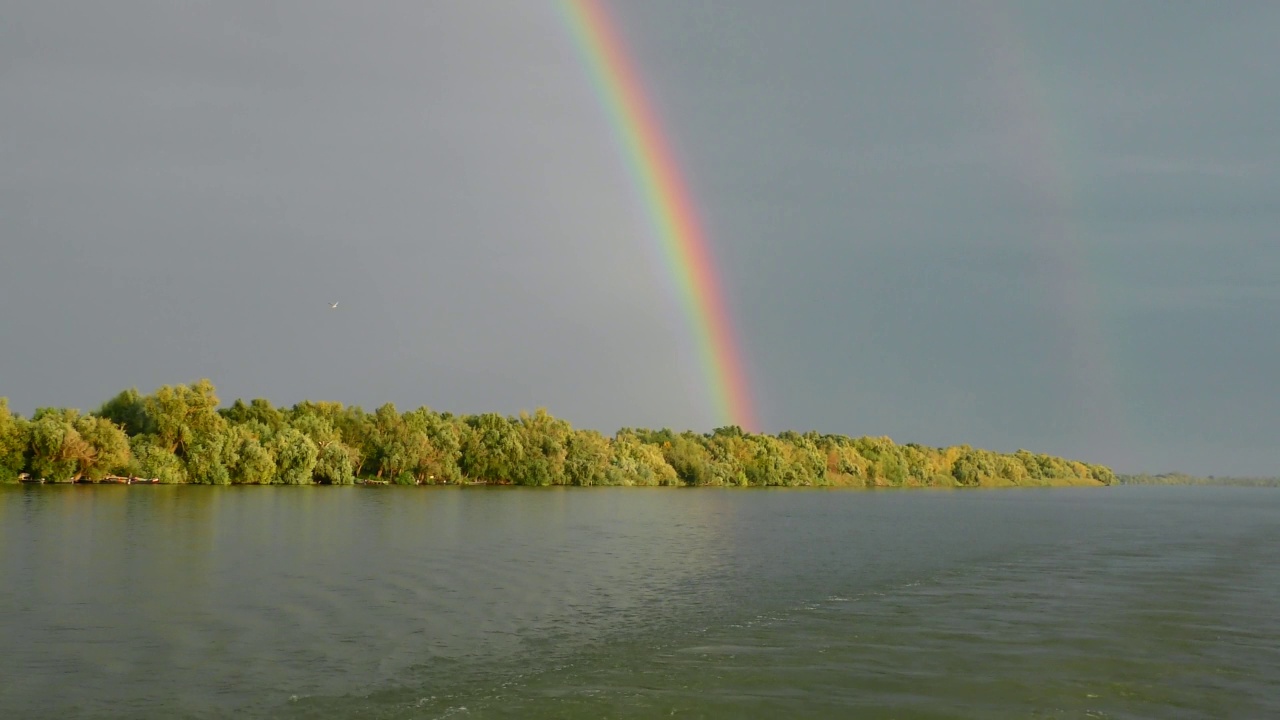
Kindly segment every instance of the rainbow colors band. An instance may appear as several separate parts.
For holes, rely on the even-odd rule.
[[[628,170],[640,194],[685,313],[719,422],[758,432],[757,418],[741,352],[712,251],[696,212],[696,206],[649,99],[614,24],[601,0],[560,0],[561,9],[599,97],[608,114],[626,160]]]

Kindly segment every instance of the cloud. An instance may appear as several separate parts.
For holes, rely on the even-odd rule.
[[[92,406],[122,388],[213,377],[226,397],[263,395],[283,404],[307,397],[479,412],[541,404],[583,426],[709,427],[713,419],[689,329],[609,123],[553,6],[537,3],[299,2],[9,4],[0,31],[0,214],[5,220],[0,336],[23,351],[5,355],[1,388],[22,411],[46,404]],[[1276,457],[1257,430],[1280,423],[1277,409],[1259,403],[1275,351],[1263,333],[1276,312],[1278,166],[1276,8],[986,4],[978,9],[888,4],[657,1],[613,6],[706,222],[769,425],[1011,449],[1019,447],[1164,469],[1263,472]],[[1074,365],[1090,332],[1118,357],[1111,396],[1134,442],[1122,452],[1099,435],[1088,375]]]

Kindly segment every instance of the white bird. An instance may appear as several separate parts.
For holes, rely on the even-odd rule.
[[[331,309],[336,309],[338,306],[339,302],[332,302],[330,305]]]

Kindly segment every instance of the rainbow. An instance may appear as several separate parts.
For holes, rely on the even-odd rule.
[[[703,231],[692,196],[621,37],[602,0],[560,0],[560,10],[619,142],[630,174],[642,200],[698,350],[698,355],[719,423],[758,432],[756,414],[740,348],[708,238]]]
[[[1095,452],[1102,452],[1108,465],[1127,464],[1131,459],[1132,436],[1113,350],[1115,342],[1105,325],[1101,291],[1096,280],[1084,235],[1074,221],[1078,213],[1077,184],[1066,130],[1054,121],[1060,118],[1050,101],[1050,90],[1033,48],[1024,41],[1025,31],[1019,26],[1016,10],[998,8],[992,3],[978,3],[974,14],[980,47],[988,54],[993,72],[997,105],[1007,109],[1008,129],[1005,141],[1018,170],[1028,187],[1036,193],[1033,202],[1040,222],[1032,241],[1040,246],[1044,264],[1046,301],[1059,316],[1060,346],[1056,353],[1066,365],[1076,389],[1072,415],[1079,420],[1078,428]]]

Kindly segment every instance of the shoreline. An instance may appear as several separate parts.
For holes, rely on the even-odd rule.
[[[703,431],[623,427],[611,435],[578,427],[541,409],[512,416],[497,413],[457,414],[422,407],[404,412],[389,402],[370,412],[340,403],[306,401],[280,408],[263,398],[222,404],[211,381],[204,379],[189,385],[163,386],[146,395],[129,388],[88,413],[75,408],[39,408],[30,419],[12,413],[0,396],[0,482],[19,480],[37,484],[392,485],[648,486],[917,487],[987,487],[1109,485],[1116,474],[1107,466],[1026,450],[994,451],[963,444],[946,446],[896,442],[888,436],[855,436],[807,431],[752,432],[733,425]]]
[[[845,490],[868,491],[955,490],[981,490],[1059,488],[1105,488],[1114,486],[1091,480],[1029,483],[982,483],[974,485],[929,485],[917,484],[895,485],[821,484],[784,485],[778,484],[754,485],[712,484],[696,485],[679,484],[671,485],[618,484],[614,485],[576,485],[562,484],[540,485],[524,485],[508,482],[418,483],[396,483],[388,481],[358,481],[350,483],[224,483],[162,482],[152,479],[141,479],[130,482],[107,480],[77,480],[52,481],[38,479],[13,482],[0,482],[0,487],[53,486],[63,487],[114,486],[140,485],[162,487],[230,487],[357,488],[361,487],[376,488],[496,489],[521,489],[540,490],[563,489],[605,489],[614,488],[660,490],[713,489],[736,490]]]

